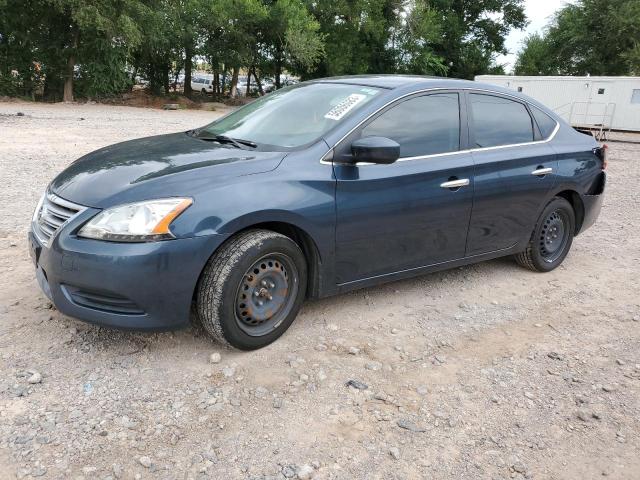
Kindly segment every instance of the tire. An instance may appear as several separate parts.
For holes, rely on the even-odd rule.
[[[547,272],[556,268],[563,262],[571,247],[575,231],[575,214],[572,206],[566,199],[559,197],[554,197],[543,210],[537,222],[526,250],[515,255],[516,261],[522,266],[537,272]]]
[[[202,95],[206,95],[207,93],[205,88],[202,88],[201,93]]]
[[[289,327],[297,315],[305,296],[307,281],[307,269],[305,257],[299,246],[288,237],[268,230],[249,230],[227,241],[208,261],[199,280],[196,291],[195,309],[198,320],[206,332],[215,340],[242,350],[252,350],[264,347],[279,338]]]

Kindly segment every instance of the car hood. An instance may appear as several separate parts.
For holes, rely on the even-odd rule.
[[[227,182],[229,178],[265,172],[275,169],[285,156],[284,152],[263,152],[229,147],[213,142],[200,140],[183,133],[177,133],[144,138],[123,142],[103,148],[83,156],[58,175],[50,185],[51,191],[62,198],[85,206],[104,208],[117,204],[171,196],[195,196],[200,190],[211,189],[217,183]]]

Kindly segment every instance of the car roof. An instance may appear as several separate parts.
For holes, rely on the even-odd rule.
[[[315,79],[311,82],[355,84],[381,88],[391,89],[414,86],[418,89],[428,87],[439,87],[462,88],[465,86],[477,85],[477,83],[472,81],[440,77],[412,75],[378,74],[376,75],[360,75],[340,76]]]
[[[328,77],[311,80],[307,83],[337,83],[357,85],[400,91],[399,95],[430,88],[473,89],[502,94],[521,99],[521,100],[549,112],[549,109],[536,100],[521,93],[500,86],[468,80],[452,78],[429,76],[388,74],[372,74],[368,75],[357,75]]]

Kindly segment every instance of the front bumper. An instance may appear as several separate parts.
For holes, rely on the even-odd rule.
[[[62,313],[89,322],[116,328],[142,330],[166,330],[179,328],[188,324],[191,304],[198,278],[208,259],[215,250],[228,236],[224,235],[213,235],[146,243],[118,243],[78,238],[74,233],[87,218],[74,218],[69,225],[63,226],[46,248],[32,230],[28,234],[30,252],[36,268],[36,277],[42,290]],[[89,211],[78,217],[92,216]]]

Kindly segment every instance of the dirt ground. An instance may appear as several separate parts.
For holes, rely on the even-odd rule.
[[[82,154],[116,141],[196,127],[214,119],[218,112],[153,110],[95,105],[42,105],[0,102],[0,470],[0,478],[280,479],[284,478],[345,479],[640,479],[640,170],[640,144],[612,143],[605,205],[597,225],[578,237],[564,265],[549,274],[533,274],[507,258],[307,303],[289,331],[273,345],[251,354],[227,350],[190,330],[157,334],[110,331],[59,314],[38,290],[24,237],[37,199],[54,175]],[[350,379],[367,384],[363,391],[345,385]]]

